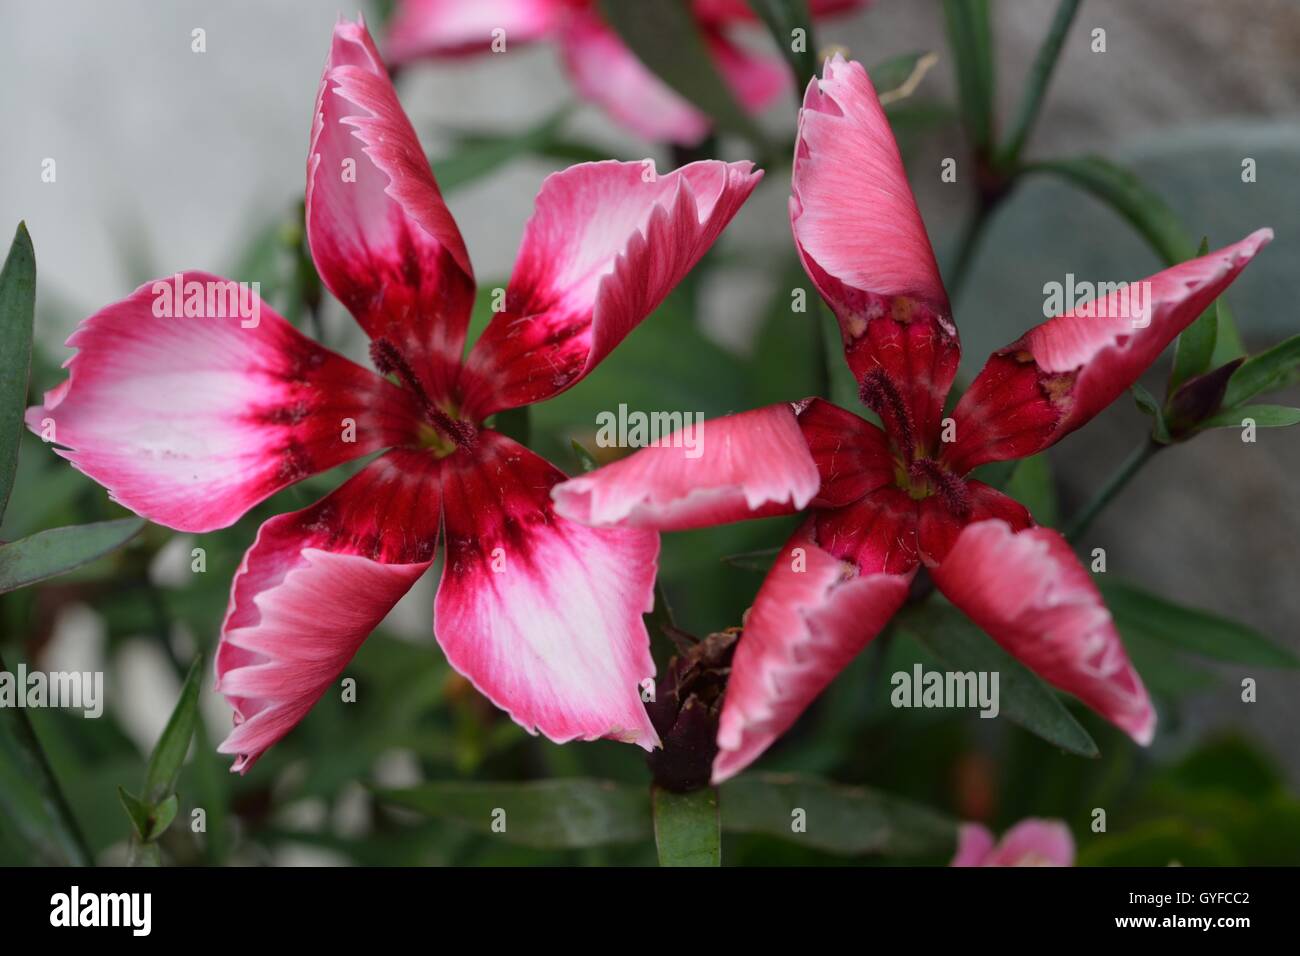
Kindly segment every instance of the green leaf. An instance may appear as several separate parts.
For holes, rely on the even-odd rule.
[[[1025,172],[1046,172],[1061,176],[1074,185],[1083,189],[1108,205],[1138,231],[1168,267],[1195,257],[1195,247],[1172,210],[1157,194],[1150,190],[1129,170],[1100,156],[1088,156],[1070,159],[1045,161],[1027,164]]]
[[[993,144],[994,55],[987,0],[944,0],[944,11],[949,41],[954,57],[962,119],[966,132],[977,152],[987,153]]]
[[[999,164],[1005,168],[1011,168],[1016,164],[1041,109],[1042,102],[1059,57],[1061,48],[1082,0],[1061,0],[1051,24],[1032,65],[1023,90],[1019,109],[1008,140],[999,157]]]
[[[557,143],[557,137],[572,111],[567,106],[548,117],[540,123],[518,134],[493,136],[477,135],[463,139],[450,154],[430,161],[441,192],[448,193],[466,186],[517,159],[530,154],[544,153]]]
[[[1226,409],[1203,421],[1200,426],[1201,429],[1217,428],[1244,428],[1244,420],[1248,418],[1254,421],[1255,425],[1262,428],[1286,427],[1300,423],[1300,408],[1275,405],[1246,405],[1230,409]]]
[[[1057,496],[1050,462],[1045,454],[1038,454],[1022,460],[1017,463],[1004,489],[1006,493],[1026,507],[1040,525],[1055,527],[1059,516]]]
[[[1176,604],[1132,585],[1112,579],[1100,578],[1098,584],[1106,603],[1123,633],[1131,629],[1165,645],[1213,659],[1241,664],[1285,668],[1300,668],[1300,661],[1290,652],[1278,646],[1254,629],[1205,611]]]
[[[0,366],[0,518],[2,518],[12,490],[18,459],[19,442],[22,434],[31,359],[35,295],[35,259],[32,244],[25,224],[20,221],[0,275]]]
[[[156,806],[174,794],[176,781],[189,748],[197,720],[199,694],[202,676],[202,657],[192,663],[170,718],[151,754],[145,777],[144,800],[151,805]]]
[[[576,439],[572,439],[570,444],[578,460],[582,473],[589,473],[600,466],[591,452]]]
[[[103,522],[52,529],[0,546],[0,594],[65,573],[99,558],[119,548],[141,531],[145,525],[144,519],[134,517]]]
[[[660,865],[664,867],[715,867],[721,865],[721,844],[720,821],[717,789],[710,787],[684,794],[673,793],[656,787],[652,791],[654,834]]]
[[[1199,317],[1178,336],[1175,346],[1174,366],[1168,382],[1167,395],[1172,396],[1183,383],[1208,371],[1212,362],[1218,331],[1218,299]],[[1196,257],[1207,255],[1209,251],[1208,238],[1203,237]]]
[[[1258,394],[1287,387],[1300,381],[1300,335],[1296,335],[1257,355],[1249,357],[1236,371],[1230,380],[1223,404],[1229,407],[1237,406]]]
[[[1087,757],[1098,757],[1098,748],[1088,733],[1069,712],[1051,689],[955,608],[932,598],[928,603],[903,611],[896,619],[901,630],[910,635],[952,671],[999,672],[1000,714],[1034,734],[1070,753]]]
[[[757,833],[804,845],[824,852],[847,856],[876,855],[895,857],[950,857],[956,848],[956,822],[921,805],[869,788],[843,786],[814,778],[774,774],[745,774],[722,785],[721,793],[723,828],[728,832]]]
[[[142,841],[147,840],[152,829],[151,814],[151,808],[143,801],[119,785],[118,790],[119,800],[127,814],[132,824],[135,837]]]
[[[1153,421],[1152,438],[1162,444],[1169,444],[1172,440],[1165,418],[1162,404],[1139,382],[1135,382],[1131,388],[1133,396],[1138,407],[1142,412],[1152,417]]]
[[[807,0],[749,0],[749,5],[764,23],[777,47],[789,63],[795,78],[795,95],[800,98],[811,79],[817,75],[820,67]],[[795,50],[795,30],[803,30],[802,50]]]
[[[24,709],[15,707],[1,707],[0,712],[0,814],[20,835],[30,852],[28,860],[63,866],[90,866],[93,859],[71,809]],[[0,659],[0,671],[8,670],[3,659]]]
[[[1196,247],[1169,206],[1155,193],[1149,189],[1129,170],[1100,156],[1085,157],[1030,163],[1021,168],[1026,172],[1046,172],[1060,176],[1108,205],[1135,228],[1168,267],[1196,257]],[[1233,315],[1225,303],[1221,301],[1215,305],[1216,338],[1209,365],[1221,365],[1244,353]]]
[[[439,819],[450,820],[481,833],[497,836],[507,841],[541,849],[569,849],[648,841],[652,834],[650,803],[645,789],[590,779],[554,779],[524,783],[434,782],[407,789],[377,791],[378,798]]]
[[[767,151],[764,136],[733,95],[730,87],[721,76],[686,0],[657,0],[653,4],[640,0],[600,0],[600,8],[608,22],[642,63],[674,90],[713,119],[721,130],[745,137],[754,146]]]

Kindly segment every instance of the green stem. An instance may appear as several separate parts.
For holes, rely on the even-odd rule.
[[[1074,544],[1084,534],[1097,516],[1142,468],[1153,455],[1166,446],[1149,439],[1135,449],[1095,496],[1074,518],[1065,533],[1067,540]]]
[[[15,745],[16,755],[28,779],[33,782],[42,794],[44,806],[57,830],[63,852],[71,865],[88,866],[92,864],[92,855],[78,826],[46,755],[24,710],[17,707],[0,708],[6,733]],[[0,656],[0,671],[8,671],[4,661]]]
[[[998,156],[998,167],[1005,169],[1014,167],[1035,124],[1053,72],[1057,63],[1064,39],[1072,24],[1082,0],[1061,0],[1050,28],[1032,65],[1012,133]]]
[[[967,278],[979,240],[987,224],[991,208],[981,201],[965,223],[957,245],[957,251],[947,285],[950,296],[954,302],[959,298]]]
[[[825,321],[824,312],[819,300],[814,296],[812,312],[814,358],[813,379],[815,386],[815,394],[827,400],[831,400],[831,376],[825,331]]]

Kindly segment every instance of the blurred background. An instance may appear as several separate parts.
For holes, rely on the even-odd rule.
[[[39,279],[32,395],[61,381],[62,342],[80,320],[149,279],[195,268],[258,280],[275,305],[292,247],[314,98],[336,16],[358,12],[333,2],[0,1],[0,107],[8,143],[0,155],[0,222],[27,221],[36,247]],[[1300,682],[1295,671],[1188,658],[1132,641],[1134,659],[1161,703],[1162,729],[1150,753],[1140,753],[1076,708],[1104,755],[1094,762],[1064,754],[1005,722],[889,711],[881,677],[924,652],[898,641],[856,664],[758,768],[805,773],[900,794],[953,819],[984,819],[998,829],[1026,814],[1068,819],[1086,862],[1300,862],[1300,817],[1291,798],[1300,784]],[[207,834],[180,829],[164,848],[176,861],[254,863],[652,862],[653,848],[633,842],[608,848],[524,847],[493,839],[449,809],[431,817],[383,806],[368,789],[450,781],[599,777],[638,787],[647,780],[638,751],[608,742],[560,748],[528,737],[448,670],[429,629],[436,567],[396,609],[350,667],[362,690],[356,706],[327,699],[246,778],[230,778],[211,746],[228,732],[229,712],[206,678],[200,702],[207,730],[181,780],[181,806],[208,809]],[[1101,155],[1125,164],[1170,205],[1191,237],[1220,247],[1268,224],[1278,237],[1233,287],[1229,298],[1250,351],[1296,334],[1300,211],[1300,5],[1282,0],[1085,1],[1067,40],[1027,157]],[[45,711],[32,717],[98,860],[121,859],[127,827],[114,787],[134,783],[173,706],[189,659],[214,648],[231,576],[261,519],[311,502],[339,479],[327,474],[281,494],[228,530],[194,539],[152,525],[130,549],[61,579],[0,598],[0,649],[46,670],[105,670],[109,712],[98,722]],[[793,258],[787,215],[789,165],[774,167],[699,274],[584,384],[534,412],[532,446],[571,473],[579,469],[568,442],[595,434],[595,413],[618,405],[720,414],[809,392],[790,360],[807,337],[788,308],[791,287],[806,283]],[[1297,651],[1300,443],[1289,429],[1263,430],[1254,445],[1225,428],[1161,454],[1094,525],[1086,546],[1107,549],[1109,571],[1162,596],[1236,620]],[[569,160],[522,150],[481,177],[447,184],[439,158],[461,171],[483,137],[519,135],[569,106],[563,138],[594,154],[675,161],[666,146],[640,141],[576,97],[553,47],[543,42],[498,55],[410,65],[396,78],[399,95],[434,163],[484,289],[504,284],[541,178]],[[1109,207],[1055,179],[1029,177],[991,217],[955,308],[969,377],[989,353],[1040,321],[1045,281],[1138,279],[1162,267],[1157,255]],[[819,23],[818,42],[871,65],[921,50],[940,54],[897,126],[917,198],[945,273],[973,201],[968,181],[941,182],[940,162],[969,155],[955,112],[955,79],[939,2],[877,0],[869,9]],[[780,543],[787,528],[764,523],[666,538],[663,581],[680,626],[699,635],[738,623],[762,576],[719,558]],[[120,514],[99,488],[29,439],[0,539]],[[1049,454],[1061,515],[1083,505],[1150,427],[1127,398]],[[1045,0],[994,0],[998,114],[1009,117],[1056,5]],[[766,835],[727,834],[728,862],[843,862],[846,857]],[[320,321],[327,344],[363,361],[364,344],[348,316],[327,296]],[[795,101],[791,94],[760,117],[775,141],[791,141]],[[39,861],[21,835],[0,820],[0,862]],[[1108,805],[1115,833],[1089,843],[1087,812]],[[714,154],[745,159],[745,143],[722,138]],[[1258,702],[1243,705],[1238,687],[1243,676],[1258,681]],[[379,40],[387,4],[362,7]],[[756,23],[743,42],[770,51],[772,43]],[[928,845],[901,858],[942,862],[943,853]],[[207,572],[190,573],[193,546],[207,549]],[[1257,160],[1257,181],[1242,183],[1244,157]],[[191,52],[193,29],[206,30],[206,53]],[[1106,30],[1106,52],[1089,49],[1095,28]],[[44,159],[57,160],[57,181],[42,182]],[[1163,395],[1166,360],[1147,385]]]

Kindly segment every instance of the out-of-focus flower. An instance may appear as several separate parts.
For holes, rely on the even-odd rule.
[[[524,727],[557,741],[614,737],[652,748],[659,740],[639,697],[639,684],[655,672],[641,615],[652,606],[658,535],[639,529],[596,530],[556,516],[548,492],[566,476],[526,448],[483,424],[490,415],[555,396],[580,381],[668,294],[717,238],[761,178],[749,163],[699,162],[661,176],[643,163],[589,162],[548,177],[539,194],[501,307],[467,357],[462,358],[475,287],[467,251],[364,23],[339,22],[319,89],[307,166],[306,225],[313,259],[324,282],[367,333],[376,374],[309,340],[247,290],[239,314],[225,309],[236,283],[195,271],[150,284],[85,320],[70,339],[69,377],[27,414],[33,430],[52,419],[61,453],[129,509],[174,529],[201,532],[229,526],[257,502],[310,475],[388,448],[324,500],[264,522],[235,577],[216,662],[218,688],[234,705],[237,727],[221,745],[242,772],[296,724],[338,677],[368,634],[433,562],[441,528],[445,533],[445,565],[436,603],[436,635],[451,664]]]
[[[961,354],[947,296],[891,130],[865,69],[837,56],[809,87],[800,116],[790,207],[794,237],[806,270],[839,319],[845,355],[865,404],[880,417],[884,429],[821,399],[776,405],[704,423],[700,451],[689,453],[675,437],[553,489],[560,514],[599,527],[682,529],[810,509],[808,518],[779,554],[744,622],[721,715],[715,783],[738,772],[762,753],[880,630],[902,605],[922,564],[944,595],[1025,665],[1146,745],[1154,734],[1156,715],[1095,585],[1061,534],[1035,525],[1025,507],[968,474],[977,465],[1034,455],[1078,428],[1128,388],[1174,338],[1224,290],[1273,235],[1263,228],[1240,242],[1144,279],[1141,314],[1129,314],[1125,290],[1052,319],[994,353],[946,420],[943,409]]]
[[[567,73],[581,96],[605,110],[612,118],[646,140],[694,146],[710,132],[709,119],[651,72],[604,21],[593,0],[400,0],[388,31],[387,52],[394,62],[403,63],[426,58],[488,54],[502,38],[507,47],[548,38],[557,44]],[[741,106],[758,113],[789,87],[788,70],[778,58],[757,55],[729,38],[728,30],[736,24],[754,21],[754,15],[745,0],[695,0],[692,9],[715,64]],[[845,12],[865,6],[868,0],[812,0],[813,16]]]
[[[998,841],[988,829],[978,824],[963,824],[959,829],[958,848],[950,867],[1068,867],[1074,865],[1075,845],[1068,827],[1060,821],[1029,818],[1017,823]]]

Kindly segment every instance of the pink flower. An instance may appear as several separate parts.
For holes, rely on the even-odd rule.
[[[1142,315],[1125,316],[1119,290],[1090,311],[1081,308],[1043,323],[992,356],[945,423],[943,408],[961,354],[948,300],[891,131],[866,71],[837,56],[809,87],[800,116],[790,207],[794,237],[806,269],[839,319],[846,359],[859,383],[861,400],[883,420],[883,429],[821,399],[772,406],[707,422],[692,458],[671,439],[553,489],[560,514],[599,527],[682,529],[808,509],[807,520],[785,545],[747,614],[721,716],[714,781],[733,776],[765,750],[901,608],[917,570],[924,564],[941,592],[1025,665],[1146,744],[1154,734],[1155,713],[1097,589],[1061,534],[1035,525],[1025,507],[968,474],[978,464],[1037,454],[1083,424],[1129,387],[1164,348],[1218,296],[1271,237],[1269,230],[1149,278]]]
[[[1074,841],[1067,826],[1063,822],[1030,818],[1016,824],[997,842],[989,830],[978,824],[963,824],[959,829],[958,848],[950,867],[1068,867],[1073,865],[1075,854]]]
[[[462,362],[475,285],[465,247],[363,22],[338,24],[317,99],[307,170],[306,228],[320,277],[367,333],[378,375],[312,342],[255,298],[256,324],[203,309],[159,319],[155,288],[168,293],[173,280],[147,285],[84,321],[67,343],[79,350],[66,364],[70,376],[26,416],[33,430],[52,418],[61,454],[135,512],[175,529],[198,532],[226,527],[267,496],[310,475],[388,448],[316,505],[265,522],[236,574],[216,662],[218,688],[234,706],[236,727],[220,747],[242,772],[292,728],[334,682],[370,632],[433,562],[441,526],[445,531],[445,565],[436,603],[436,635],[451,664],[525,728],[559,741],[613,737],[652,748],[658,741],[640,700],[638,684],[655,673],[641,614],[650,609],[659,542],[653,531],[588,528],[555,515],[548,491],[566,476],[524,447],[482,424],[490,414],[552,397],[579,382],[659,303],[716,239],[761,178],[747,163],[700,162],[656,178],[643,163],[582,163],[545,180],[500,311]],[[226,280],[188,272],[175,281],[210,293]]]
[[[614,120],[648,141],[667,141],[689,146],[699,143],[711,129],[708,118],[651,72],[604,21],[591,0],[400,0],[389,30],[388,51],[394,62],[403,63],[427,57],[458,56],[491,52],[497,31],[504,31],[505,48],[547,38],[558,44],[565,68],[580,95],[605,110]],[[788,88],[788,72],[780,60],[756,55],[727,37],[726,27],[756,19],[745,0],[695,0],[693,10],[716,66],[739,103],[754,113],[763,109]],[[867,0],[813,0],[814,15],[843,12],[864,6]]]

